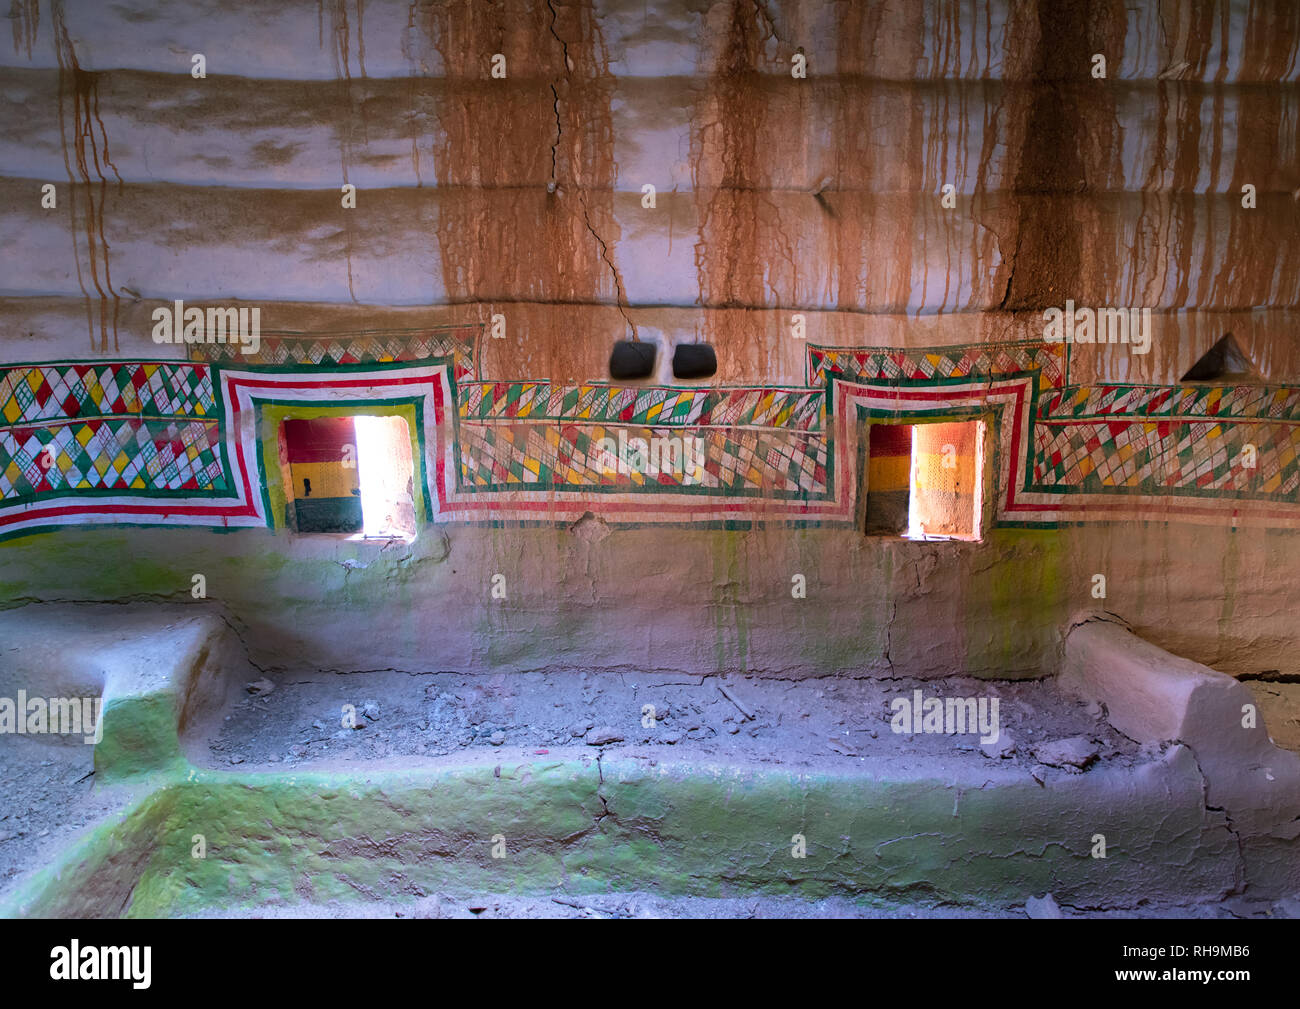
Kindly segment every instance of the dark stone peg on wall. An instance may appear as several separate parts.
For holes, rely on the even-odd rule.
[[[612,378],[620,380],[647,378],[653,374],[657,348],[652,343],[632,341],[618,341],[615,345],[610,359],[609,370]]]
[[[717,370],[717,360],[714,348],[708,344],[679,344],[674,348],[673,365],[673,374],[678,379],[698,379],[711,377]]]

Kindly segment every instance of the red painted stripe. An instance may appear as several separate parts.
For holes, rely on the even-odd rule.
[[[870,452],[873,457],[887,457],[910,456],[912,444],[912,427],[906,424],[871,424],[870,429]]]
[[[288,462],[293,463],[339,462],[344,456],[344,445],[355,445],[355,426],[351,417],[321,417],[306,420],[300,419],[286,420],[284,424]]]
[[[395,378],[369,378],[362,382],[352,379],[318,382],[294,383],[249,377],[227,379],[223,396],[228,402],[231,430],[237,432],[241,430],[242,418],[238,392],[239,388],[250,388],[301,389],[305,391],[326,388],[350,388],[354,389],[392,386],[419,385],[432,382],[435,402],[435,424],[441,426],[443,418],[443,404],[441,384],[435,375],[414,375]],[[248,514],[256,514],[249,470],[244,457],[242,437],[235,437],[234,444],[240,473],[242,477],[248,508]],[[445,500],[441,480],[439,486],[440,500]]]
[[[242,505],[226,506],[173,506],[164,501],[153,504],[137,505],[97,505],[79,504],[35,509],[6,515],[0,515],[0,526],[24,521],[76,515],[111,514],[170,516],[174,515],[189,516],[240,517],[254,514],[251,510]]]

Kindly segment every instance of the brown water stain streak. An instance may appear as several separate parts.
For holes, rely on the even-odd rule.
[[[787,68],[796,47],[778,39],[776,21],[764,6],[748,0],[732,0],[721,28],[723,42],[707,70],[707,85],[693,110],[690,132],[690,162],[699,226],[694,256],[701,307],[716,309],[745,309],[794,305],[800,301],[799,259],[794,243],[784,229],[779,206],[771,199],[775,170],[769,158],[791,159],[799,153],[781,145],[765,143],[781,125],[770,122],[774,106],[779,110],[789,98],[776,85],[766,86],[762,69],[777,67],[784,55]],[[709,311],[703,319],[703,338],[761,374],[770,368],[771,344],[747,312]],[[717,30],[712,22],[706,22],[705,32]]]
[[[9,16],[11,23],[14,50],[16,54],[25,50],[27,58],[31,59],[39,28],[40,18],[40,0],[11,0]]]
[[[439,127],[432,144],[438,191],[436,234],[444,287],[452,304],[530,301],[559,306],[613,304],[622,309],[626,301],[612,252],[620,233],[612,210],[616,177],[611,102],[614,84],[608,68],[609,59],[591,2],[553,6],[516,0],[497,5],[460,0],[410,9],[421,38],[437,53],[423,58],[425,65],[442,64],[444,89],[435,108]],[[563,312],[550,313],[545,333],[530,332],[530,376],[574,376],[587,371]],[[494,52],[507,57],[507,79],[491,79],[488,62]],[[422,58],[413,43],[407,55],[414,74]]]
[[[114,350],[120,350],[118,331],[120,299],[111,282],[110,247],[105,234],[104,210],[108,186],[105,169],[111,170],[121,191],[123,182],[110,157],[107,138],[99,107],[98,76],[81,68],[64,17],[64,6],[61,0],[51,7],[55,52],[58,65],[58,112],[63,158],[71,185],[68,199],[74,258],[80,287],[85,298],[92,351],[95,347],[95,316],[92,296],[86,287],[77,238],[78,232],[84,232],[88,272],[98,300],[99,352],[108,352],[108,331],[112,329]],[[79,187],[84,191],[86,205],[78,220],[76,193]],[[67,104],[71,104],[71,127],[69,131]]]
[[[318,30],[320,46],[325,46],[325,18],[328,13],[331,57],[341,96],[336,104],[340,117],[336,131],[339,143],[340,163],[343,184],[349,184],[349,165],[356,156],[355,132],[360,123],[363,148],[368,142],[366,118],[354,90],[351,66],[352,42],[347,0],[318,0]],[[353,267],[353,217],[345,211],[343,228],[344,248],[349,295],[354,303],[358,302],[355,291]],[[366,78],[364,35],[364,0],[355,0],[357,62],[361,78]]]

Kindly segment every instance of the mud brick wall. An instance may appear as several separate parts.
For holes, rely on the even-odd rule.
[[[1105,605],[1164,648],[1233,671],[1289,669],[1300,500],[1300,10],[1288,3],[858,3],[851,0],[366,3],[17,0],[0,60],[5,106],[0,146],[0,601],[190,599],[194,573],[264,666],[517,670],[568,662],[607,667],[1030,676],[1056,669],[1062,628],[1076,610]],[[274,427],[303,404],[404,417],[413,436],[416,540],[396,547],[294,533],[270,489],[283,483]],[[871,423],[985,421],[991,491],[980,542],[924,542],[864,535]],[[256,344],[156,341],[158,312],[183,307],[260,309]],[[620,440],[699,439],[701,474],[607,471],[599,446]],[[1046,312],[1135,311],[1147,343],[1049,342]],[[656,348],[650,377],[613,381],[607,366],[620,339]],[[674,378],[674,346],[711,345],[716,374]],[[1234,368],[1182,379],[1227,339]]]

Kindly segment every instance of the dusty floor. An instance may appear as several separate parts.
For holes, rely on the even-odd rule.
[[[609,919],[654,918],[830,918],[1030,918],[1025,907],[933,907],[905,904],[867,906],[842,897],[810,901],[789,897],[721,898],[666,897],[640,892],[585,896],[523,897],[495,894],[468,899],[443,894],[435,895],[413,904],[313,905],[263,909],[251,917],[276,918],[328,917],[501,919],[506,918],[584,918]],[[1138,909],[1100,912],[1060,908],[1060,917],[1129,919],[1168,918],[1228,919],[1237,918],[1281,919],[1300,918],[1300,899],[1266,902],[1232,899],[1217,903],[1143,907]],[[215,910],[204,917],[246,917],[250,915]]]
[[[1087,772],[1063,763],[1044,766],[1042,746],[1067,738],[1085,741],[1098,762],[1132,763],[1144,759],[1138,746],[1109,727],[1100,713],[1061,693],[1051,680],[991,683],[959,677],[939,681],[818,679],[794,681],[577,671],[482,677],[384,672],[284,677],[245,685],[227,708],[185,740],[195,763],[228,770],[434,763],[553,752],[561,748],[775,765],[806,770],[847,770],[870,762],[871,771],[932,769],[938,773],[968,762],[997,761],[1035,775]],[[314,906],[264,910],[265,916],[480,917],[1022,917],[1024,907],[956,908],[861,904],[848,900],[666,898],[645,892],[584,897],[433,896],[415,905]],[[125,788],[93,789],[92,747],[0,734],[0,894],[22,874],[45,863],[86,826],[124,807],[133,797]],[[978,735],[896,734],[890,728],[892,699],[923,697],[997,697],[1003,756],[981,747]],[[1061,909],[1064,917],[1300,917],[1300,902],[1262,904],[1238,900],[1215,904],[1155,907],[1102,914]],[[1278,744],[1300,746],[1300,684],[1249,682]],[[357,728],[345,728],[351,705]]]
[[[554,671],[507,676],[373,672],[349,675],[323,674],[262,681],[188,741],[193,760],[206,766],[248,769],[276,766],[445,757],[463,751],[497,746],[505,753],[528,755],[578,745],[625,752],[658,751],[680,759],[711,758],[805,769],[843,770],[870,760],[873,767],[914,770],[932,764],[937,771],[955,761],[1009,760],[1029,771],[1042,763],[1034,749],[1062,738],[1084,737],[1103,761],[1139,760],[1137,745],[1109,727],[1099,713],[1062,694],[1050,680],[993,683],[958,677],[930,681],[828,678],[799,680],[665,676],[641,673]],[[977,735],[895,734],[890,725],[893,698],[913,698],[916,689],[926,697],[997,697],[1001,744],[1015,743],[1009,757],[986,756]],[[345,728],[349,706],[355,710],[355,728]]]
[[[84,827],[127,805],[132,795],[125,789],[94,789],[93,747],[82,743],[61,744],[34,737],[0,733],[0,894],[20,874],[45,863]]]

